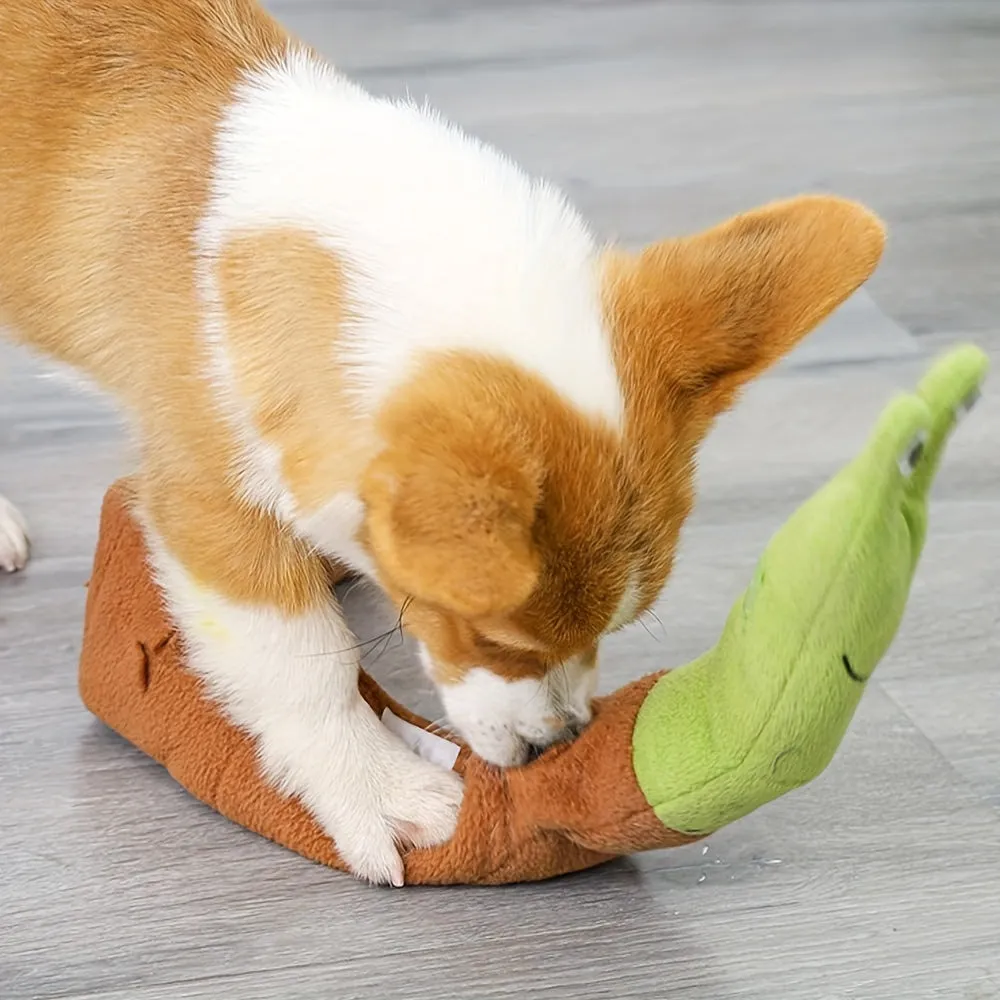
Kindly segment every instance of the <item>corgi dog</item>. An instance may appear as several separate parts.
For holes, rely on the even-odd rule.
[[[5,0],[0,7],[0,322],[14,338],[82,371],[120,402],[139,447],[136,506],[165,600],[204,688],[255,741],[263,774],[307,807],[357,875],[374,883],[403,884],[403,849],[440,843],[453,831],[463,796],[459,777],[416,756],[373,715],[357,692],[358,648],[331,590],[337,566],[368,576],[393,601],[456,730],[478,755],[499,766],[521,765],[535,749],[572,737],[590,718],[600,639],[648,610],[668,578],[681,526],[691,509],[696,452],[718,413],[870,276],[883,250],[883,227],[864,206],[831,196],[805,196],[761,207],[698,234],[665,240],[638,252],[600,242],[559,191],[423,107],[369,96],[249,0]]]

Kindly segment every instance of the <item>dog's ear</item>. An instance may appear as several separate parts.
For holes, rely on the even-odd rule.
[[[387,583],[404,594],[467,618],[504,615],[525,602],[537,584],[541,560],[532,534],[542,490],[542,469],[525,456],[517,456],[487,441],[452,440],[438,447],[424,438],[422,449],[387,450],[368,468],[363,487],[368,542]]]
[[[696,235],[652,245],[636,256],[612,251],[606,256],[603,288],[609,322],[618,347],[621,367],[634,370],[631,379],[668,381],[701,400],[716,413],[730,405],[739,388],[783,356],[871,275],[881,256],[886,236],[879,220],[861,204],[828,196],[804,196],[764,206]]]

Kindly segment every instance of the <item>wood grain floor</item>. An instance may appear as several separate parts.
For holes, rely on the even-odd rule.
[[[712,837],[707,845],[644,856],[546,885],[495,890],[372,891],[266,844],[191,801],[164,773],[86,715],[73,686],[83,600],[102,489],[130,464],[119,428],[107,406],[64,387],[22,354],[0,347],[0,488],[21,505],[35,529],[35,559],[26,574],[0,580],[0,999],[99,1000],[562,997],[709,1000],[989,1000],[1000,990],[1000,381],[956,437],[933,498],[931,536],[901,633],[859,711],[842,751],[821,780]],[[711,644],[771,531],[859,446],[889,392],[913,383],[930,353],[969,336],[1000,360],[1000,6],[995,0],[830,0],[826,2],[488,2],[484,0],[274,0],[273,9],[345,68],[380,92],[429,94],[448,114],[564,184],[605,233],[635,241],[700,225],[773,196],[821,186],[868,200],[891,224],[891,247],[869,291],[778,374],[759,383],[711,437],[703,457],[700,506],[686,534],[680,565],[651,625],[617,637],[605,654],[604,686],[690,658]],[[430,699],[403,644],[371,665],[395,692],[424,707]],[[347,600],[360,634],[374,633],[385,615],[376,595],[355,591]]]

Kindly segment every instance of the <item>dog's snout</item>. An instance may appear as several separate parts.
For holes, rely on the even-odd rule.
[[[591,720],[595,685],[594,671],[571,661],[563,669],[550,671],[545,677],[508,680],[482,668],[471,669],[460,683],[439,685],[448,716],[476,754],[490,763],[500,767],[519,766],[536,758],[552,745],[570,743],[578,739]]]

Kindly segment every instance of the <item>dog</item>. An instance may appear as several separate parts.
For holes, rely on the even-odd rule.
[[[81,370],[120,402],[141,454],[136,500],[153,568],[194,670],[231,719],[254,737],[263,774],[309,809],[357,875],[374,883],[403,884],[403,850],[447,840],[462,806],[461,779],[411,753],[370,711],[357,693],[358,647],[331,593],[331,566],[341,565],[376,581],[394,603],[455,728],[477,754],[498,766],[518,766],[536,749],[570,738],[591,719],[599,641],[649,609],[670,573],[681,527],[692,507],[696,451],[718,415],[868,277],[883,251],[883,226],[864,206],[833,197],[806,196],[764,206],[695,235],[665,240],[638,252],[599,243],[564,195],[424,107],[370,97],[249,0],[6,0],[0,9],[0,219],[0,321],[20,340]]]

